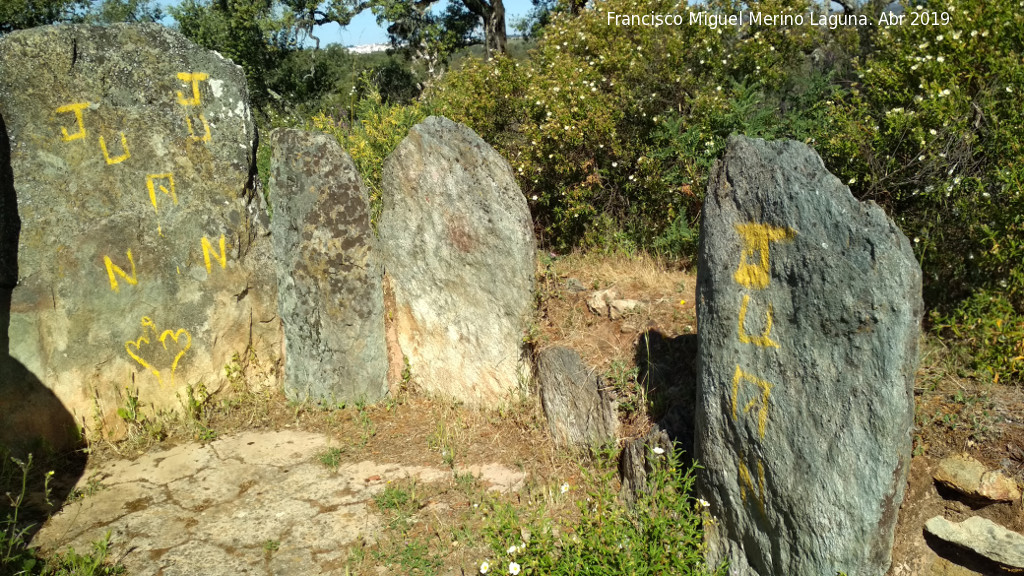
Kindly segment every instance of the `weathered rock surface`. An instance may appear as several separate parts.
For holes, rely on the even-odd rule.
[[[909,469],[913,420],[913,388],[922,307],[920,270],[907,239],[876,204],[858,202],[809,147],[795,142],[768,142],[734,136],[712,176],[704,207],[699,254],[697,300],[699,339],[696,456],[701,465],[700,488],[719,522],[707,534],[711,561],[727,558],[738,574],[777,575],[846,573],[850,576],[877,576],[889,569],[894,530]]]
[[[387,274],[395,300],[393,311],[398,350],[390,349],[400,366],[402,356],[406,356],[414,383],[423,390],[478,406],[496,404],[518,388],[527,371],[522,340],[529,321],[533,295],[535,244],[528,206],[506,161],[469,129],[444,118],[431,117],[414,127],[385,163],[383,171],[383,208],[378,229]]]
[[[650,494],[650,488],[647,481],[649,475],[654,472],[656,466],[663,465],[668,455],[674,447],[667,433],[656,425],[646,437],[636,438],[628,441],[623,448],[619,458],[619,471],[621,483],[620,496],[626,502],[632,504],[644,494]]]
[[[980,517],[971,517],[959,524],[951,522],[938,515],[925,523],[925,531],[942,540],[968,549],[995,562],[1013,568],[1024,568],[1024,535],[1009,530],[987,519]]]
[[[934,476],[936,481],[972,499],[996,501],[1015,501],[1021,499],[1021,493],[1014,480],[995,470],[988,470],[982,463],[967,455],[958,455],[943,459],[939,464]]]
[[[598,447],[615,441],[617,420],[616,412],[599,375],[585,365],[577,352],[565,347],[556,347],[543,350],[537,355],[537,372],[543,407],[555,445],[577,447]]]
[[[353,161],[332,136],[280,128],[271,135],[271,200],[274,210],[271,231],[277,263],[280,314],[285,330],[285,394],[292,400],[376,402],[386,394],[387,359],[384,334],[383,271],[376,248],[367,195]]]
[[[202,382],[212,391],[225,381],[225,367],[237,353],[245,362],[253,354],[272,365],[279,354],[280,329],[276,314],[276,285],[258,197],[250,187],[255,132],[243,73],[239,67],[161,25],[56,26],[10,33],[0,38],[0,113],[9,138],[13,193],[21,223],[16,266],[19,281],[10,304],[10,355],[25,379],[36,379],[70,409],[80,423],[92,429],[98,416],[113,425],[125,386],[137,390],[142,404],[173,408],[186,385]],[[0,398],[16,394],[29,384],[7,381]]]
[[[331,444],[329,437],[313,432],[283,430],[275,432],[247,432],[226,437],[205,445],[191,443],[144,455],[136,460],[117,460],[89,468],[77,487],[86,496],[66,506],[45,525],[31,543],[47,552],[62,551],[68,546],[83,552],[110,530],[111,544],[109,557],[118,559],[132,576],[233,576],[244,574],[273,576],[348,575],[345,560],[350,547],[373,542],[385,525],[370,501],[391,482],[411,477],[420,482],[453,482],[453,471],[421,466],[407,466],[369,461],[342,462],[336,471],[325,467],[318,458]],[[490,490],[516,490],[524,484],[526,473],[495,464],[467,468]],[[269,541],[278,544],[271,554],[264,546]]]

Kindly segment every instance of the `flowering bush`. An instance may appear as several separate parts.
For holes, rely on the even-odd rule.
[[[796,65],[820,38],[814,27],[791,29],[769,26],[740,29],[689,24],[690,13],[701,8],[669,0],[600,0],[574,17],[568,11],[554,15],[527,61],[504,59],[472,61],[453,73],[429,96],[436,112],[469,125],[509,159],[531,204],[543,241],[558,248],[607,242],[611,237],[680,256],[693,251],[695,225],[709,168],[731,131],[740,131],[762,136],[793,135],[798,124],[779,112],[779,103],[794,94]],[[614,14],[649,14],[679,14],[684,25],[623,27],[608,23]],[[797,0],[750,3],[771,13],[805,12],[811,3]],[[824,110],[822,106],[790,106],[791,116]],[[732,9],[715,1],[715,8]]]

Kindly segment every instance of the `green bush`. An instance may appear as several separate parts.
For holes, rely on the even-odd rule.
[[[1024,150],[1024,108],[1019,104],[1024,83],[1024,18],[1016,0],[950,0],[938,8],[950,17],[947,26],[881,26],[872,39],[872,50],[856,63],[856,81],[843,99],[835,99],[815,142],[830,168],[850,184],[858,198],[875,200],[887,208],[913,243],[926,277],[926,298],[931,306],[951,308],[977,288],[1003,292],[1018,312],[1024,311]],[[908,18],[926,9],[920,6],[907,6]]]
[[[940,335],[959,342],[968,353],[964,363],[986,379],[996,383],[1024,383],[1024,315],[1016,310],[1004,293],[979,290],[962,302],[949,314],[933,313],[934,328]]]
[[[593,9],[555,14],[527,59],[471,60],[447,77],[428,97],[434,111],[470,126],[508,158],[530,203],[543,242],[560,249],[610,241],[602,236],[622,230],[638,247],[693,251],[693,242],[681,241],[680,230],[695,228],[708,171],[732,131],[765,136],[798,136],[809,131],[809,116],[824,114],[825,105],[805,105],[833,88],[817,70],[807,68],[805,55],[825,37],[813,28],[797,32],[768,26],[742,29],[689,25],[689,14],[700,8],[666,0],[599,0]],[[668,13],[681,15],[686,24],[680,26],[622,27],[608,24],[609,13],[622,14]],[[811,3],[800,1],[751,2],[752,8],[772,13],[805,12]],[[731,7],[713,3],[713,8],[736,11]]]

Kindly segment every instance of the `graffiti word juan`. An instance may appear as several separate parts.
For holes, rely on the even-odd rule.
[[[143,334],[133,341],[125,342],[125,349],[128,355],[137,363],[156,377],[158,384],[162,387],[166,384],[173,385],[175,373],[181,360],[191,347],[192,338],[189,332],[184,328],[175,330],[170,329],[159,331],[153,321],[148,317],[142,317],[140,323],[143,330]]]
[[[62,126],[61,130],[63,141],[68,142],[86,138],[87,132],[84,121],[83,111],[91,105],[89,102],[78,102],[59,107],[55,111],[59,114],[70,113],[74,114],[77,131],[73,133],[68,132],[67,127]],[[130,153],[125,132],[120,132],[121,154],[112,156],[109,150],[104,136],[99,136],[98,141],[103,157],[108,165],[118,164],[130,158]]]
[[[770,284],[770,244],[791,240],[797,234],[792,229],[751,222],[734,225],[743,245],[738,268],[733,277],[738,284],[749,291],[761,291]],[[752,411],[757,412],[757,431],[759,440],[763,440],[767,430],[769,402],[774,385],[756,375],[744,370],[737,364],[732,381],[731,400],[731,417],[738,425],[741,414],[745,417],[750,416]],[[748,492],[755,497],[762,515],[765,514],[765,467],[763,461],[756,454],[752,455],[757,475],[756,479],[752,476],[746,453],[741,450],[737,456],[737,472],[741,498],[746,503]],[[745,292],[741,298],[737,328],[737,337],[742,344],[749,344],[763,348],[779,348],[778,342],[771,337],[773,322],[773,307],[770,301],[765,307],[763,330],[758,334],[750,334],[747,330],[747,319],[751,303],[751,294]],[[754,391],[745,403],[741,403],[741,392],[752,387]]]

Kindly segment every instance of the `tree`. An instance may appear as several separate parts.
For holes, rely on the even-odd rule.
[[[84,22],[94,24],[108,24],[122,22],[157,22],[163,18],[163,13],[160,7],[151,0],[93,0],[92,4],[83,17]]]
[[[89,0],[3,0],[0,4],[0,33],[5,33],[17,30],[55,23],[74,19],[76,14],[87,7]]]

